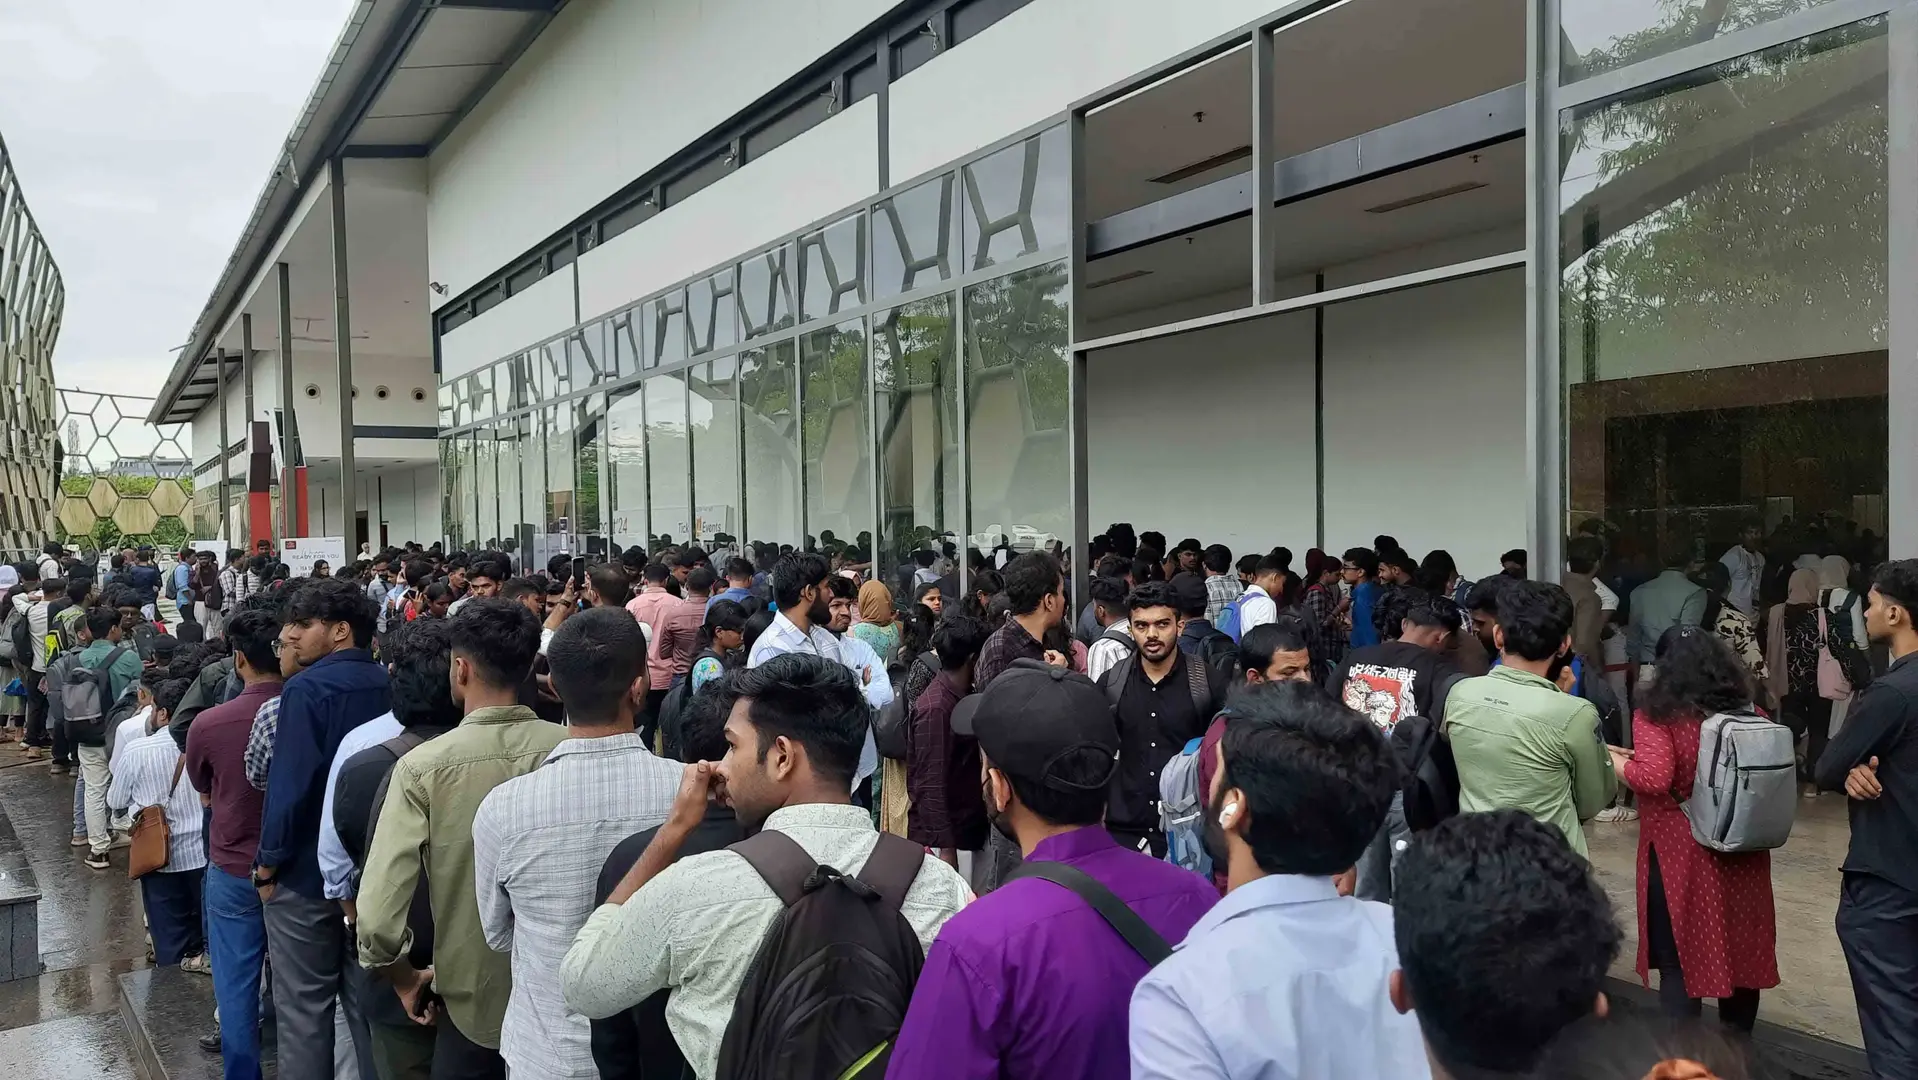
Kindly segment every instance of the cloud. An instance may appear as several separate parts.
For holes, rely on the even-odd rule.
[[[337,38],[354,0],[91,0],[81,3],[0,0],[0,127],[30,206],[60,270],[66,289],[65,319],[53,362],[60,386],[123,393],[155,394],[223,269],[281,146]]]

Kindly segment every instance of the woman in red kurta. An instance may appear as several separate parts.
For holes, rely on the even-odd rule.
[[[1636,969],[1648,986],[1650,968],[1660,969],[1660,999],[1669,1013],[1696,1016],[1702,997],[1718,998],[1721,1020],[1749,1032],[1754,1025],[1760,990],[1779,984],[1775,950],[1775,918],[1768,852],[1726,854],[1696,844],[1680,803],[1691,794],[1697,767],[1702,719],[1715,713],[1751,711],[1750,672],[1724,642],[1700,627],[1681,627],[1668,631],[1657,647],[1657,679],[1647,690],[1633,725],[1634,749],[1613,751],[1619,774],[1640,799],[1637,885],[1639,944]]]

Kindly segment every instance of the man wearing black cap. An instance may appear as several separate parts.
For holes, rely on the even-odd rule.
[[[1206,664],[1182,652],[1178,645],[1183,619],[1166,583],[1148,582],[1135,588],[1128,597],[1129,623],[1138,652],[1109,669],[1098,684],[1113,707],[1122,745],[1118,775],[1114,778],[1107,828],[1123,845],[1134,850],[1149,850],[1156,858],[1165,855],[1166,839],[1159,827],[1160,771],[1190,740],[1200,738],[1223,704],[1226,685]]]
[[[1124,1029],[1132,987],[1217,901],[1216,891],[1195,874],[1119,846],[1101,826],[1122,740],[1100,688],[1081,675],[1028,659],[1015,660],[984,692],[965,699],[953,713],[953,730],[979,740],[986,811],[996,830],[1017,842],[1027,862],[1011,880],[956,914],[942,929],[926,960],[892,1055],[891,1073],[921,1080],[984,1076],[1102,1079],[1127,1074]],[[1092,896],[1141,921],[1151,958],[1132,946],[1092,905]]]

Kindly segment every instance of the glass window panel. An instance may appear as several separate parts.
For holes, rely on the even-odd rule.
[[[745,532],[752,542],[797,545],[803,540],[800,506],[801,471],[798,439],[797,378],[794,341],[785,340],[739,354],[741,420],[745,461]]]
[[[614,370],[618,376],[629,376],[641,371],[641,353],[638,332],[635,327],[635,311],[630,309],[612,316],[609,331],[614,359]]]
[[[965,293],[965,318],[970,545],[987,551],[1004,537],[1020,553],[1057,542],[1070,543],[1069,331],[1066,265],[1061,261],[971,286]]]
[[[473,442],[470,434],[442,438],[439,442],[440,465],[442,470],[441,493],[441,521],[451,548],[458,550],[472,534],[473,500],[470,484],[474,474],[472,455]]]
[[[690,368],[690,429],[692,438],[694,491],[697,511],[695,532],[702,545],[712,552],[736,552],[741,531],[739,438],[740,424],[735,375],[736,358],[726,357]]]
[[[644,304],[641,309],[645,351],[644,366],[649,369],[683,362],[689,355],[687,304],[684,289],[676,289]]]
[[[543,445],[547,448],[544,522],[551,549],[543,552],[536,549],[533,565],[540,566],[553,554],[577,549],[578,523],[578,482],[574,444],[574,403],[546,409]]]
[[[472,410],[467,422],[482,422],[492,419],[499,410],[499,400],[496,388],[498,382],[506,377],[505,369],[498,364],[479,369],[469,377],[471,382],[470,398]]]
[[[548,445],[540,412],[523,415],[518,421],[521,436],[519,450],[522,480],[519,525],[516,535],[521,548],[529,547],[534,537],[549,531],[546,520],[547,467]]]
[[[959,247],[958,224],[954,211],[954,175],[947,173],[878,203],[874,209],[873,230],[874,298],[882,298],[949,279],[954,273],[954,251]]]
[[[801,322],[807,322],[835,315],[841,311],[863,305],[865,301],[866,216],[859,213],[799,238],[801,278]]]
[[[806,531],[825,549],[835,540],[868,549],[871,543],[872,507],[870,467],[872,448],[866,386],[866,340],[864,320],[854,320],[801,337],[802,423]]]
[[[1886,528],[1888,327],[1886,44],[1883,20],[1873,20],[1727,63],[1684,82],[1563,116],[1561,345],[1568,396],[1567,509],[1572,532],[1600,530],[1612,555],[1658,565],[1665,555],[1715,560],[1735,545],[1747,523],[1762,526],[1771,566],[1786,567],[1803,552],[1835,549],[1853,558],[1869,557]],[[1783,600],[1785,578],[1773,575],[1760,587],[1759,604]]]
[[[876,558],[877,573],[903,598],[911,595],[912,552],[923,550],[943,551],[944,537],[956,544],[963,526],[958,437],[959,386],[951,294],[941,294],[875,315],[872,349],[875,406],[880,426],[880,543]]]
[[[1066,130],[1062,125],[963,166],[965,269],[971,272],[1069,243],[1069,164]]]
[[[601,534],[604,527],[602,519],[601,453],[606,425],[606,396],[597,393],[572,403],[574,430],[572,474],[575,488],[573,534],[578,537],[591,537]]]
[[[611,354],[608,348],[608,320],[600,320],[590,324],[565,339],[566,360],[571,388],[577,390],[597,385],[608,377],[610,370]]]
[[[483,427],[476,432],[475,455],[477,506],[477,517],[472,539],[474,543],[490,546],[496,544],[500,533],[498,466],[499,452],[497,430]]]
[[[650,487],[650,519],[653,532],[648,550],[686,540],[691,522],[690,461],[687,433],[687,374],[683,371],[650,377],[643,385],[646,402],[646,434]]]
[[[1827,0],[1561,0],[1561,81],[1567,83],[1664,54],[1813,7]]]
[[[703,353],[733,345],[738,341],[737,306],[735,300],[734,269],[730,268],[688,286],[688,306],[694,353]]]
[[[783,245],[748,258],[739,263],[737,302],[745,337],[749,339],[795,326],[792,276],[796,271],[791,245]]]
[[[562,338],[541,345],[530,352],[541,391],[540,401],[552,400],[565,395],[575,388],[572,383],[570,365],[566,352],[566,339]]]
[[[443,430],[456,426],[454,419],[454,409],[455,383],[443,383],[438,387],[437,396],[437,424]]]
[[[608,465],[609,477],[604,489],[610,494],[611,510],[608,528],[612,541],[622,549],[644,545],[649,531],[644,418],[645,396],[640,388],[633,388],[611,397],[607,412]]]

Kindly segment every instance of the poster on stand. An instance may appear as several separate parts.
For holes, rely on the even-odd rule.
[[[328,565],[330,570],[336,572],[346,563],[346,540],[342,537],[303,537],[284,539],[280,559],[287,564],[291,578],[309,577],[315,563],[324,560]]]

